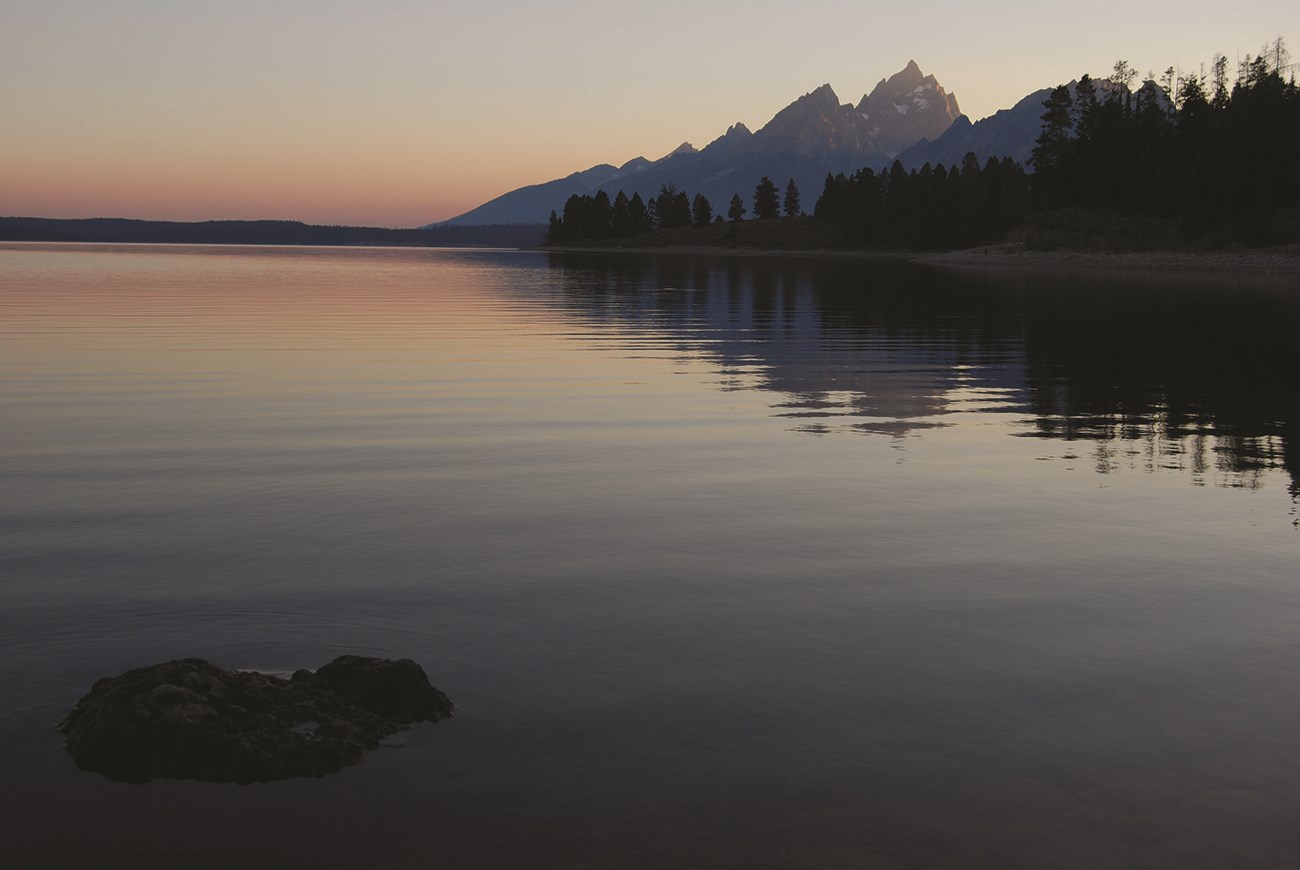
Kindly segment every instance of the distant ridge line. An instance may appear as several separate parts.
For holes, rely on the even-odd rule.
[[[533,247],[541,243],[546,227],[538,224],[511,224],[444,226],[407,229],[314,225],[288,220],[216,220],[197,222],[158,221],[121,218],[90,218],[70,219],[27,217],[0,217],[0,241],[115,243],[223,244],[311,246],[502,247]]]

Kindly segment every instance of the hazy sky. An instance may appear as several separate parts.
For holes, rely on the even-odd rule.
[[[600,163],[661,156],[686,139],[701,148],[737,120],[756,130],[790,101],[826,82],[848,103],[913,59],[956,96],[963,111],[977,121],[1036,89],[1089,73],[1104,74],[1119,57],[1140,69],[1197,68],[1218,50],[1233,59],[1277,37],[1300,37],[1300,4],[1293,0],[1050,3],[1009,0],[874,3],[861,0],[655,0],[553,0],[541,3],[421,0],[0,0],[0,214],[58,217],[111,216],[187,220],[273,217],[328,223],[412,226],[450,217],[501,193]]]

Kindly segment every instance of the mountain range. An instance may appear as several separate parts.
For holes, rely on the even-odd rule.
[[[990,157],[1011,158],[1025,166],[1029,161],[1036,141],[1041,131],[1044,106],[1053,89],[1044,88],[1026,96],[1010,108],[997,111],[994,115],[973,123],[965,115],[959,116],[936,140],[922,139],[903,150],[897,158],[905,170],[918,169],[925,164],[951,166],[960,165],[967,153],[975,153],[982,163]],[[1166,91],[1153,81],[1146,81],[1132,96],[1138,104],[1152,102],[1168,113],[1174,110]],[[1121,90],[1119,86],[1106,79],[1096,79],[1094,85],[1098,98],[1102,99]],[[1073,100],[1076,92],[1077,81],[1072,81],[1066,85]]]
[[[802,195],[804,210],[811,211],[828,174],[850,174],[866,166],[882,172],[898,160],[906,170],[926,164],[959,165],[967,152],[974,152],[982,162],[991,157],[1010,157],[1023,163],[1028,160],[1041,128],[1041,116],[1050,88],[1030,94],[1011,107],[975,123],[960,112],[956,98],[911,60],[903,70],[881,81],[856,104],[842,103],[828,83],[795,100],[755,133],[739,122],[700,150],[686,142],[657,161],[638,157],[621,165],[601,164],[556,180],[512,190],[439,225],[546,223],[552,211],[560,213],[571,195],[590,195],[603,188],[612,198],[617,190],[649,200],[665,185],[708,197],[716,213],[723,213],[735,193],[749,206],[757,182],[766,175],[782,190],[793,177]]]

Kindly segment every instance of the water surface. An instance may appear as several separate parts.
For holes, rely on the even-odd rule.
[[[1286,281],[1235,276],[955,271],[847,260],[551,254],[527,252],[7,244],[0,249],[0,798],[13,830],[0,846],[5,866],[431,867],[1270,867],[1298,864],[1300,629],[1296,367],[1300,301]],[[127,787],[76,771],[51,726],[97,677],[172,657],[201,656],[223,666],[289,671],[344,653],[414,657],[459,705],[458,716],[332,777],[242,787],[172,782]]]

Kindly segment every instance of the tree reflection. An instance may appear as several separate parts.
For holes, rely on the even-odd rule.
[[[772,413],[792,421],[795,430],[818,435],[847,431],[901,438],[949,425],[954,413],[995,412],[1027,415],[1030,425],[1013,434],[1086,446],[1096,473],[1171,471],[1186,474],[1193,484],[1257,488],[1271,470],[1286,469],[1293,496],[1300,495],[1300,457],[1297,453],[1296,336],[1300,334],[1300,302],[1284,281],[1258,276],[1045,271],[1024,269],[950,271],[897,262],[841,258],[556,254],[550,256],[567,305],[585,319],[636,329],[710,359],[725,374],[722,389],[759,389],[777,394]]]

